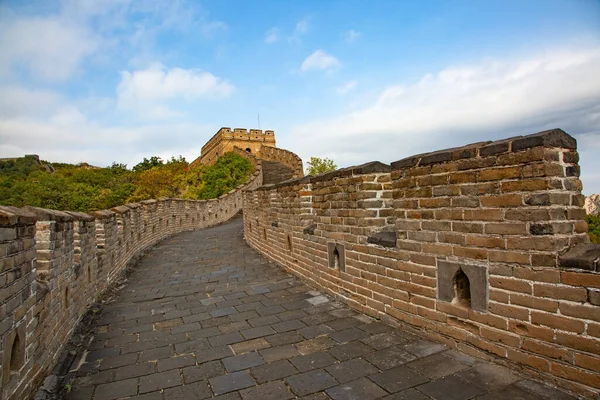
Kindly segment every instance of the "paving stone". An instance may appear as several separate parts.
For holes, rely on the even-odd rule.
[[[281,346],[281,345],[297,343],[302,341],[305,339],[296,331],[291,331],[283,333],[267,336],[266,335],[265,340],[271,344],[271,346]]]
[[[271,362],[283,359],[291,358],[300,354],[293,345],[283,345],[285,346],[271,347],[273,348],[264,349],[259,352],[263,358],[267,363],[271,363]]]
[[[138,388],[138,379],[134,378],[110,383],[102,384],[98,385],[94,393],[94,399],[103,400],[111,400],[134,395],[137,394]]]
[[[288,332],[288,331],[297,330],[306,327],[306,324],[305,324],[301,321],[297,319],[293,319],[295,320],[286,320],[286,321],[271,325],[272,328],[279,333]]]
[[[248,320],[248,322],[251,326],[255,327],[269,325],[280,322],[280,320],[274,315],[267,315],[269,316],[265,316],[253,319]]]
[[[251,369],[250,372],[254,377],[258,383],[262,383],[275,380],[281,379],[298,373],[298,370],[287,360],[282,360],[256,367]]]
[[[468,381],[473,382],[482,387],[488,391],[496,391],[521,379],[506,368],[498,365],[490,364],[481,364],[462,371],[456,374],[458,376]]]
[[[330,374],[323,370],[319,369],[291,376],[286,379],[287,384],[296,395],[303,396],[320,391],[325,390],[338,384],[338,383]]]
[[[477,364],[477,363],[481,361],[476,359],[468,355],[458,352],[454,350],[449,350],[442,353],[441,354],[445,357],[450,358],[468,366],[473,366]]]
[[[242,390],[240,393],[244,400],[287,400],[295,398],[294,394],[290,391],[283,381],[274,381],[276,382],[271,382],[255,387]]]
[[[349,342],[367,337],[369,334],[359,329],[354,327],[335,332],[329,334],[330,337],[339,343],[344,343]]]
[[[138,355],[135,353],[131,353],[103,359],[100,364],[100,370],[104,370],[109,369],[116,368],[128,365],[134,364],[137,360]]]
[[[209,379],[210,385],[215,395],[226,393],[246,388],[252,386],[256,384],[254,380],[247,372],[243,371],[233,373],[215,377]]]
[[[195,382],[201,380],[206,380],[213,377],[226,374],[226,371],[220,360],[206,362],[200,365],[183,368],[183,379],[186,384]]]
[[[548,385],[538,382],[531,380],[526,379],[517,382],[513,385],[519,388],[523,389],[535,394],[542,396],[543,398],[555,400],[575,400],[575,397],[574,397]]]
[[[89,352],[86,358],[86,361],[89,362],[101,359],[107,358],[114,357],[120,354],[120,347],[111,347],[107,348],[104,348],[96,350]]]
[[[77,387],[81,386],[85,386],[96,385],[115,381],[115,370],[107,370],[81,377],[77,379],[76,384]]]
[[[239,342],[244,341],[244,338],[238,332],[234,332],[229,334],[211,337],[209,340],[210,344],[214,347],[231,344]]]
[[[387,331],[380,333],[371,335],[365,338],[360,341],[372,347],[377,350],[381,350],[395,345],[406,344],[407,340],[391,331]]]
[[[415,356],[395,346],[382,350],[366,355],[365,359],[380,369],[385,370],[396,367],[416,359]]]
[[[455,375],[450,375],[417,387],[417,390],[436,400],[463,400],[470,399],[478,395],[485,393],[484,389]]]
[[[328,366],[335,363],[337,360],[327,353],[323,352],[317,352],[306,355],[298,356],[290,359],[290,362],[301,372],[305,372],[311,370]]]
[[[157,391],[153,392],[137,396],[134,397],[135,400],[163,400],[163,393],[160,391]]]
[[[319,392],[321,393],[316,393],[306,396],[304,396],[298,399],[305,400],[330,400],[331,398],[324,392]]]
[[[487,393],[476,398],[479,400],[543,400],[546,398],[533,393],[519,388],[515,386],[509,386],[507,387],[503,387],[501,390]]]
[[[248,352],[253,351],[259,350],[271,347],[271,345],[263,338],[259,338],[241,342],[235,343],[230,346],[232,350],[233,350],[235,354],[243,354]]]
[[[353,318],[348,317],[346,318],[340,318],[326,323],[327,325],[336,331],[340,331],[343,330],[359,325],[361,325],[361,322]]]
[[[328,349],[334,347],[337,343],[327,336],[320,336],[315,338],[308,340],[296,343],[295,346],[302,355],[304,355]]]
[[[274,334],[277,332],[274,330],[269,326],[259,326],[253,328],[247,329],[240,332],[243,337],[247,340],[253,339]]]
[[[185,400],[198,399],[198,400],[212,397],[212,392],[208,386],[207,382],[201,381],[196,383],[188,384],[164,390],[164,400]]]
[[[345,383],[369,375],[375,374],[379,370],[364,359],[358,358],[353,359],[332,365],[324,369],[341,383]]]
[[[298,332],[307,339],[311,339],[321,335],[330,333],[335,331],[333,329],[325,324],[321,324],[319,325],[315,325],[300,329]]]
[[[196,361],[192,355],[184,355],[180,356],[158,360],[157,365],[158,371],[161,372],[173,369],[186,367],[188,366],[195,365]]]
[[[179,370],[172,370],[164,372],[143,376],[139,378],[140,384],[140,394],[145,393],[176,386],[181,385],[181,376]]]
[[[440,352],[444,351],[448,349],[446,345],[425,340],[420,340],[415,342],[407,344],[402,346],[405,350],[414,355],[418,357],[423,357]]]
[[[406,364],[406,366],[426,376],[431,379],[435,379],[458,372],[459,371],[469,368],[468,366],[450,358],[444,356],[443,353],[439,353],[416,360]]]
[[[199,364],[204,362],[216,360],[224,358],[233,355],[233,352],[229,346],[222,346],[213,348],[201,351],[200,353],[196,353],[196,359]]]
[[[204,351],[210,348],[210,345],[207,339],[196,339],[198,340],[193,340],[175,344],[175,352],[180,355],[190,353],[196,353]]]
[[[202,326],[197,322],[194,322],[190,323],[184,324],[170,328],[172,334],[184,333],[202,329]]]
[[[228,372],[232,372],[246,369],[260,365],[264,364],[265,362],[258,352],[251,352],[241,355],[237,355],[232,357],[224,358],[222,361],[225,367]]]
[[[384,397],[383,400],[431,400],[431,398],[413,388],[399,392],[395,393],[389,396]]]
[[[429,379],[425,376],[405,366],[400,366],[369,376],[370,379],[386,390],[391,393],[397,392],[429,382]]]
[[[203,338],[207,338],[215,336],[221,335],[222,332],[219,330],[217,326],[213,327],[205,328],[193,331],[194,332],[189,332],[188,331],[187,336],[190,340],[194,340]]]
[[[338,360],[343,361],[362,356],[372,352],[373,350],[372,348],[364,344],[359,341],[357,341],[335,346],[327,351]]]
[[[386,395],[388,393],[366,378],[360,378],[360,379],[331,388],[326,391],[331,398],[335,400],[372,400],[380,398]]]
[[[153,362],[145,362],[143,363],[137,364],[121,367],[116,370],[115,380],[120,380],[137,377],[154,373],[156,372],[156,364]]]
[[[139,356],[138,361],[141,362],[166,358],[174,356],[173,348],[170,346],[166,346],[158,348],[142,351]]]
[[[250,325],[245,321],[240,321],[222,325],[221,324],[218,328],[223,334],[227,334],[229,333],[236,332],[250,328]]]
[[[210,312],[211,317],[219,317],[226,316],[238,313],[237,309],[234,308],[236,307],[230,307],[226,308],[221,308]]]

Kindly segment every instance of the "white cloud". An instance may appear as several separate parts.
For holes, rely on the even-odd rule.
[[[296,24],[291,36],[287,39],[291,43],[300,43],[301,41],[301,37],[309,32],[310,28],[310,26],[309,22],[307,18],[305,18],[296,23]]]
[[[295,29],[294,34],[302,35],[307,33],[309,29],[309,24],[307,19],[305,18],[297,23]]]
[[[182,155],[191,161],[199,155],[201,146],[209,139],[214,132],[215,128],[192,123],[174,123],[143,125],[130,127],[122,126],[107,126],[84,117],[83,112],[75,107],[69,106],[57,110],[56,114],[47,119],[40,119],[16,117],[0,119],[0,157],[22,156],[24,154],[37,154],[44,160],[75,163],[84,162],[99,166],[107,166],[113,161],[127,164],[131,167],[146,157],[158,155],[166,159],[173,155]]]
[[[210,73],[201,70],[176,68],[167,69],[163,64],[155,63],[146,69],[130,72],[125,70],[121,74],[121,80],[117,88],[118,104],[122,109],[137,109],[143,113],[154,118],[174,117],[180,114],[172,110],[159,102],[176,99],[191,100],[201,98],[216,98],[229,96],[234,90],[234,86]]]
[[[270,44],[277,42],[279,39],[279,29],[274,27],[268,30],[265,36],[265,43]]]
[[[313,53],[305,59],[301,66],[301,71],[306,71],[314,69],[321,70],[328,70],[338,68],[341,64],[335,57],[330,55],[324,51],[319,49]]]
[[[362,35],[361,33],[354,30],[355,29],[351,29],[343,33],[343,36],[346,41],[350,43],[354,42],[355,41]]]
[[[588,189],[600,192],[600,181],[591,188],[585,180],[588,172],[600,170],[600,161],[597,156],[585,157],[590,143],[598,144],[600,134],[600,50],[596,48],[585,50],[555,51],[519,60],[485,60],[475,65],[447,68],[435,74],[427,74],[420,81],[410,84],[393,84],[382,90],[377,100],[369,106],[335,117],[316,121],[292,129],[290,137],[298,139],[288,145],[303,157],[315,156],[312,144],[318,141],[320,153],[330,156],[341,166],[361,163],[376,159],[388,162],[421,152],[461,145],[476,141],[497,139],[511,135],[532,133],[557,126],[569,132],[589,135],[580,148],[584,184]],[[309,65],[324,65],[313,60]]]
[[[96,52],[100,44],[100,38],[88,29],[75,23],[63,19],[59,17],[13,17],[0,19],[0,74],[5,75],[9,73],[16,67],[25,67],[32,75],[46,80],[61,81],[69,79],[73,74],[77,73],[83,60]]]
[[[62,104],[64,100],[62,96],[52,91],[40,89],[33,90],[29,90],[22,87],[11,85],[13,86],[0,86],[0,93],[3,93],[0,97],[0,117],[10,117],[28,115],[44,115],[55,110],[58,105]]]
[[[337,94],[344,95],[351,91],[355,89],[357,85],[357,83],[355,80],[351,80],[338,87],[336,90]]]

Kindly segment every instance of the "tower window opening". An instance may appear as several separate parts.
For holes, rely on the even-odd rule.
[[[461,305],[465,307],[471,307],[471,299],[470,282],[466,274],[465,274],[460,267],[453,278],[453,283],[455,295],[452,301],[453,304]]]

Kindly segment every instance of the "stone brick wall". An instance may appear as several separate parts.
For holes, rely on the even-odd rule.
[[[244,194],[244,228],[247,242],[268,257],[316,287],[326,290],[354,308],[378,318],[406,323],[419,327],[431,337],[469,354],[507,360],[530,372],[589,397],[600,393],[600,247],[589,243],[580,181],[576,141],[560,129],[532,135],[476,144],[410,157],[391,164],[372,163],[260,188]]]
[[[175,199],[148,200],[91,213],[65,212],[29,207],[22,209],[11,207],[0,207],[0,352],[1,367],[0,400],[29,398],[56,363],[62,349],[87,308],[142,251],[170,235],[187,230],[204,228],[225,222],[239,212],[242,206],[242,191],[256,188],[262,185],[261,163],[253,155],[247,155],[256,167],[254,175],[244,184],[217,199],[202,201]]]
[[[290,168],[294,171],[294,178],[304,177],[302,160],[294,153],[287,150],[282,149],[274,147],[262,147],[256,156],[260,159],[280,163]]]

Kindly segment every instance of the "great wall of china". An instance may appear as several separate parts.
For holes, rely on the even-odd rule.
[[[17,399],[30,397],[57,362],[62,350],[86,310],[113,280],[144,251],[168,236],[225,222],[243,209],[245,241],[283,268],[361,312],[391,323],[405,323],[418,327],[430,337],[467,354],[509,362],[541,378],[585,396],[596,396],[600,391],[600,249],[587,236],[575,139],[558,129],[541,133],[413,156],[388,165],[374,162],[313,177],[303,177],[302,162],[295,154],[275,147],[274,136],[272,146],[233,146],[227,149],[249,158],[257,170],[248,182],[216,200],[200,201],[173,199],[150,200],[88,214],[31,208],[0,207],[0,321],[1,399]],[[262,179],[268,162],[285,166],[293,179],[269,185]],[[263,132],[234,130],[244,141]],[[213,144],[210,153],[226,149]],[[217,134],[231,135],[231,129]]]

